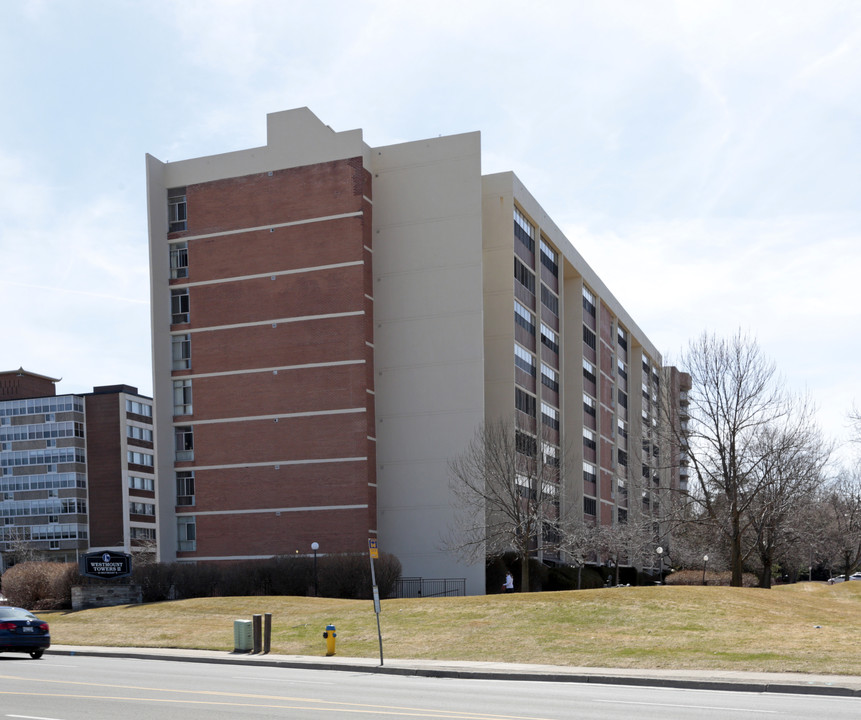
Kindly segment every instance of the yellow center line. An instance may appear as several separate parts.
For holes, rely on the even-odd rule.
[[[41,693],[0,690],[0,695],[9,695],[116,700],[135,700],[146,702],[225,706],[259,707],[293,709],[320,709],[332,712],[366,713],[441,718],[449,720],[550,720],[537,717],[449,711],[407,706],[394,706],[324,700],[315,698],[184,689],[177,689],[62,680],[57,680],[0,675],[0,680],[10,680],[106,689],[207,696],[288,703],[303,703],[307,705],[271,705],[208,700],[163,699],[151,698],[133,698],[126,696],[79,695],[56,693]]]

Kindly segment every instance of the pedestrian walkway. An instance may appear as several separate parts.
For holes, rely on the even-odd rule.
[[[811,694],[861,697],[861,677],[851,676],[813,675],[794,673],[770,673],[723,671],[617,669],[488,662],[449,661],[385,658],[381,666],[379,658],[363,658],[240,653],[200,650],[52,645],[46,654],[61,655],[75,655],[267,666],[273,667],[334,670],[454,678],[586,683],[760,692]]]

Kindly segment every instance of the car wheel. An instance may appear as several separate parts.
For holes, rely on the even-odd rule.
[[[30,651],[29,654],[32,659],[39,659],[43,656],[44,650],[40,649],[38,650]]]

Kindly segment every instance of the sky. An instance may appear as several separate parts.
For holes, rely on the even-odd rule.
[[[861,3],[835,0],[544,1],[468,0],[415,3],[402,0],[4,0],[0,5],[0,303],[0,371],[19,368],[61,379],[57,393],[87,392],[100,385],[126,384],[152,395],[144,154],[171,161],[265,145],[266,113],[306,106],[337,132],[360,128],[370,146],[480,130],[483,173],[514,171],[669,362],[678,361],[688,343],[705,332],[727,337],[740,330],[755,338],[792,391],[811,395],[825,435],[842,444],[849,438],[847,414],[861,399]]]

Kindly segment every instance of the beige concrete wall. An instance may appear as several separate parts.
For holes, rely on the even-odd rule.
[[[153,429],[155,449],[155,466],[158,527],[157,542],[159,560],[168,562],[176,559],[175,489],[173,469],[173,443],[170,322],[169,260],[166,192],[169,185],[165,174],[166,165],[148,154],[146,160],[146,172],[149,244],[150,290],[153,384]]]
[[[374,195],[374,278],[379,547],[400,557],[405,576],[466,577],[468,594],[484,593],[484,564],[467,566],[442,548],[442,541],[453,522],[454,505],[448,484],[447,460],[462,451],[483,419],[484,391],[484,362],[482,293],[480,135],[475,133],[371,149]]]

